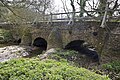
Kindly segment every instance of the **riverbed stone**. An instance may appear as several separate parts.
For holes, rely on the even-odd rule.
[[[0,62],[3,62],[14,58],[18,58],[23,57],[29,55],[29,52],[25,51],[31,49],[29,48],[31,47],[19,46],[12,45],[14,46],[8,46],[1,48],[0,49]],[[27,49],[28,47],[29,49]]]

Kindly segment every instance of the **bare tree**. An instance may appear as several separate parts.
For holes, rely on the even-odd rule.
[[[65,1],[65,2],[62,0],[61,1],[63,5],[63,8],[65,12],[65,13],[69,12],[68,8],[66,4],[66,0]],[[69,20],[70,18],[69,14],[68,13],[67,16]]]
[[[75,4],[74,6],[75,1],[74,0],[70,0],[72,9],[72,25],[74,25],[75,19],[75,10],[76,12],[75,8]]]
[[[83,15],[85,11],[86,1],[88,0],[77,0],[77,3],[80,7],[80,17],[83,17]]]
[[[37,17],[41,15],[43,18],[44,20],[44,16],[47,10],[52,6],[52,1],[54,0],[11,0],[13,1],[5,0],[0,0],[0,1],[3,5],[3,6],[7,8],[10,13],[8,14],[10,15],[12,11],[13,16],[16,16],[16,20],[18,17],[18,19],[22,19],[23,20],[24,18],[24,22],[26,20],[27,21],[28,20],[29,22],[30,19],[25,20],[27,19],[25,18],[32,18],[32,16],[34,16],[35,19],[35,20],[39,20],[35,18],[35,16],[33,15],[30,15],[32,12],[32,14],[36,14],[37,16],[36,15],[37,18],[41,18],[42,17]]]

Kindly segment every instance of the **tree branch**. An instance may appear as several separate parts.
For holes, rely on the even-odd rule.
[[[105,28],[105,24],[107,15],[109,5],[107,1],[106,4],[104,16],[102,22],[100,26],[101,28]]]
[[[61,0],[62,4],[63,4],[63,8],[65,12],[66,13],[67,13],[66,8],[66,6],[63,1],[64,0]],[[70,19],[69,15],[67,14],[67,17]]]
[[[14,14],[12,15],[14,15],[22,19],[26,19],[25,20],[27,19],[23,18],[15,13],[7,4],[5,4],[3,0],[0,0],[3,5],[9,10]]]

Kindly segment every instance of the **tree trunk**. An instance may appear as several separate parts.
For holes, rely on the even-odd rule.
[[[109,5],[108,4],[107,2],[106,4],[105,11],[102,22],[100,26],[101,28],[105,28],[106,19],[108,10]]]
[[[98,52],[101,56],[102,52],[104,46],[105,36],[105,28],[103,28],[99,27],[98,32],[98,34],[97,47]]]
[[[108,3],[106,1],[106,6],[104,16],[101,24],[98,30],[98,39],[97,44],[98,52],[100,55],[101,57],[102,53],[102,52],[109,38],[109,32],[105,32],[107,31],[106,22],[106,20],[108,8]]]
[[[69,33],[72,34],[72,28],[74,27],[75,19],[75,11],[74,0],[70,0],[72,9],[72,25],[71,23]]]
[[[72,25],[74,25],[75,19],[75,11],[74,0],[69,0],[71,1],[72,11]]]

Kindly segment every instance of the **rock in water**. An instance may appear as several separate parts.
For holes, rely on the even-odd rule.
[[[57,28],[56,27],[54,28],[53,29],[50,34],[48,38],[48,48],[46,49],[57,48],[63,48],[63,45],[61,31]]]

